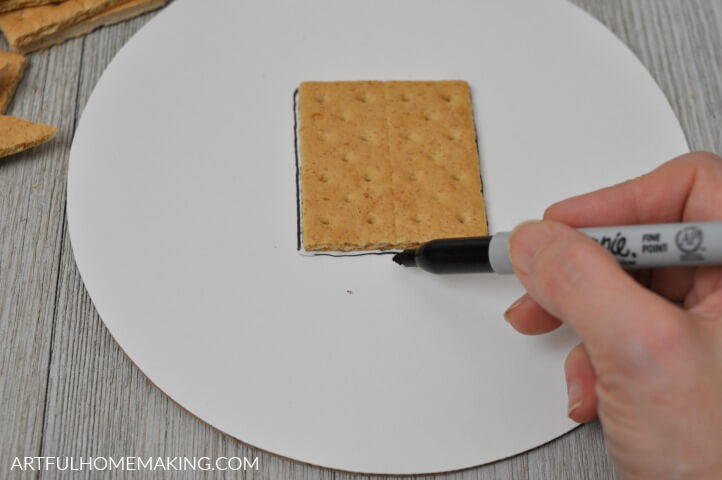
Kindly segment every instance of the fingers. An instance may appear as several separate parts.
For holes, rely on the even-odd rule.
[[[577,227],[592,226],[656,223],[722,219],[722,189],[718,188],[722,180],[722,159],[714,154],[703,152],[696,152],[679,157],[638,178],[610,187],[562,201],[549,207],[543,217]],[[650,289],[674,301],[683,301],[690,291],[695,273],[694,268],[656,269],[648,284]]]
[[[692,313],[699,317],[709,320],[713,320],[717,323],[722,322],[722,288],[699,300],[690,310],[690,313]]]
[[[650,280],[647,286],[651,289],[664,297],[677,302],[683,301],[692,288],[697,269],[686,267],[670,267],[656,269],[652,271]]]
[[[722,189],[718,188],[722,181],[722,158],[710,153],[698,152],[681,156],[664,164],[650,173],[617,185],[562,201],[549,207],[545,213],[544,219],[557,221],[577,227],[634,224],[665,223],[681,221],[715,220],[722,219]]]
[[[579,343],[575,348],[571,350],[566,359],[564,367],[567,385],[568,397],[568,414],[570,418],[577,422],[582,423],[589,422],[596,418],[597,414],[596,375],[589,357],[583,344]]]
[[[543,221],[523,223],[512,232],[509,242],[512,264],[521,282],[538,305],[552,316],[570,325],[582,339],[593,358],[596,352],[607,352],[625,349],[625,339],[635,338],[644,330],[671,330],[673,322],[679,322],[683,315],[681,310],[643,287],[623,271],[611,254],[586,236],[567,226],[556,222]]]
[[[708,318],[717,318],[722,320],[722,268],[716,267],[702,267],[697,270],[694,286],[685,300],[685,307],[689,308],[690,312]]]
[[[504,315],[506,320],[519,332],[528,335],[537,335],[547,333],[557,328],[561,325],[560,321],[551,315],[538,305],[529,295],[525,294],[506,311]]]

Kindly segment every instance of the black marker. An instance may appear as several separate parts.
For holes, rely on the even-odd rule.
[[[722,222],[685,223],[585,228],[577,230],[591,238],[610,251],[624,268],[652,268],[676,266],[722,265]],[[487,237],[456,238],[433,240],[414,250],[406,250],[393,256],[393,261],[407,267],[417,266],[432,273],[487,273],[510,274],[514,273],[509,257],[508,244],[510,233],[506,232]]]

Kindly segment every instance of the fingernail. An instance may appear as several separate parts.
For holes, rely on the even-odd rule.
[[[504,317],[507,322],[509,321],[511,312],[523,303],[525,296],[522,296],[517,300],[510,306],[508,308],[504,313]]]
[[[554,237],[547,223],[540,221],[529,221],[521,224],[513,230],[509,240],[509,252],[512,264],[516,270],[525,273],[529,273],[535,256],[539,250],[551,242]]]
[[[581,386],[577,381],[573,380],[568,380],[568,416],[572,414],[572,412],[578,408],[583,405],[582,394],[582,390]]]

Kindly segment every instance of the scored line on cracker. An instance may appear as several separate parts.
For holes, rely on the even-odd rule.
[[[299,164],[300,226],[303,248],[308,251],[349,251],[409,248],[435,238],[478,236],[487,234],[475,130],[468,83],[459,81],[421,82],[367,82],[306,82],[301,84],[298,95],[298,149]]]

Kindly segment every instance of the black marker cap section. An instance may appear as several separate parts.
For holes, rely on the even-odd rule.
[[[471,238],[460,238],[433,240],[420,247],[416,254],[416,265],[427,271],[440,274],[459,273],[489,273],[493,271],[489,261],[489,247],[492,237],[475,237]]]

